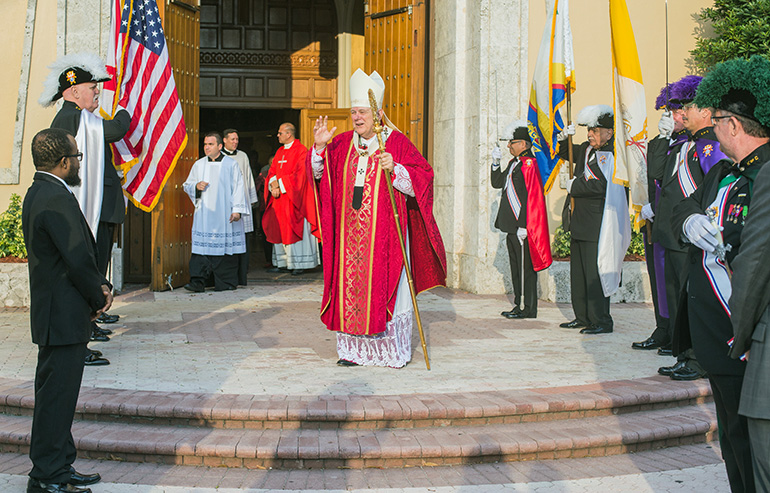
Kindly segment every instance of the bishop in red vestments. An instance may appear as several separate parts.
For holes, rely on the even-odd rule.
[[[411,270],[417,292],[446,284],[446,252],[433,215],[433,169],[414,145],[399,131],[386,127],[382,134],[386,151],[381,153],[374,130],[374,116],[368,102],[368,89],[373,89],[381,106],[385,84],[376,72],[369,76],[359,69],[351,79],[351,116],[355,129],[332,138],[336,128],[328,129],[326,117],[318,118],[314,128],[315,142],[312,152],[308,154],[308,164],[315,179],[323,250],[324,284],[321,318],[328,329],[338,333],[338,365],[369,365],[403,367],[411,358],[411,339],[413,309],[397,234],[394,216],[384,173],[391,171],[397,210],[407,247]],[[384,115],[380,109],[376,118],[382,119]]]

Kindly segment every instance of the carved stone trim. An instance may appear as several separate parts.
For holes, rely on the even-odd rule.
[[[296,53],[292,54],[278,53],[231,51],[200,51],[200,65],[254,66],[261,67],[313,67],[335,69],[338,63],[337,56],[333,54],[303,53]]]

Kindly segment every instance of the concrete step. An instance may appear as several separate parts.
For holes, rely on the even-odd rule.
[[[534,422],[399,429],[230,429],[115,422],[76,421],[72,427],[76,445],[82,457],[94,459],[114,459],[138,462],[252,468],[342,468],[422,466],[605,456],[710,441],[717,426],[713,404],[697,404],[688,406],[584,418]],[[25,453],[29,446],[31,417],[0,414],[0,449],[4,452]]]
[[[581,386],[486,392],[360,396],[350,395],[301,396],[176,393],[96,388],[82,388],[75,418],[84,421],[135,423],[219,429],[404,429],[425,427],[470,426],[581,419],[695,405],[711,401],[711,391],[707,381],[679,382],[659,376],[641,379],[614,381]],[[27,381],[0,379],[0,413],[22,416],[31,416],[34,401],[32,383]]]

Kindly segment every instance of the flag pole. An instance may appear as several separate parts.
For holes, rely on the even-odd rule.
[[[430,366],[426,343],[420,315],[416,297],[416,293],[406,250],[405,243],[401,227],[394,194],[390,172],[383,170],[385,176],[395,221],[396,229],[402,254],[403,263],[407,279],[419,333],[427,370],[430,370]],[[379,149],[381,153],[385,152],[385,147],[382,135],[383,128],[378,117],[377,112],[378,106],[373,90],[370,88],[368,94],[374,121],[374,130],[377,136],[379,145]]]
[[[567,143],[568,145],[569,175],[570,180],[574,177],[574,159],[572,135],[568,135]],[[571,90],[571,80],[567,80],[566,103],[568,125],[572,125]],[[575,204],[574,197],[570,197],[570,215],[574,212]]]

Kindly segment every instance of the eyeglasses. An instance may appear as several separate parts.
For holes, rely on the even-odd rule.
[[[682,109],[685,110],[691,109],[696,107],[694,103],[692,102],[687,103],[683,104]]]
[[[721,116],[712,116],[711,119],[712,126],[716,126],[716,125],[719,121],[719,120],[732,118],[735,115],[725,115]]]
[[[82,162],[83,154],[82,152],[78,152],[77,154],[69,155],[65,155],[61,158],[59,159],[72,158],[76,158],[79,160],[78,161]]]

